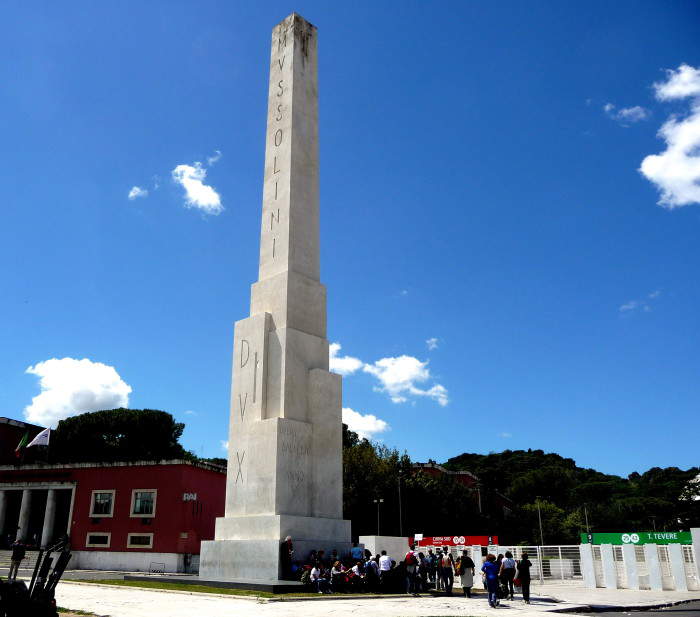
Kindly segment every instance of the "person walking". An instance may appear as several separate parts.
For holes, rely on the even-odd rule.
[[[454,561],[447,548],[446,547],[440,561],[440,565],[444,589],[447,595],[452,595],[452,590],[454,582]]]
[[[426,556],[429,564],[428,571],[428,579],[430,583],[436,584],[436,575],[437,567],[436,565],[437,559],[433,551],[430,547]]]
[[[516,563],[511,552],[506,550],[505,556],[501,563],[499,574],[500,580],[504,587],[504,591],[507,591],[504,597],[514,600],[514,590],[513,581],[515,577],[516,567]]]
[[[528,552],[523,552],[520,559],[517,563],[515,578],[519,580],[522,591],[523,600],[526,604],[530,604],[530,590],[531,576],[530,569],[532,565],[528,557],[529,557]]]
[[[24,545],[17,539],[12,545],[11,563],[8,575],[8,581],[16,579],[21,562],[25,558],[26,552]]]
[[[435,559],[436,583],[436,590],[443,590],[443,581],[441,563],[442,554],[442,550],[438,547],[437,552]]]
[[[462,555],[459,560],[458,564],[457,573],[460,577],[460,583],[462,587],[465,598],[471,598],[471,589],[473,586],[473,582],[475,571],[475,564],[468,554],[467,550],[463,550]]]
[[[415,544],[412,544],[409,550],[406,554],[404,560],[406,571],[406,593],[410,595],[418,596],[417,587],[417,583],[418,567],[419,563],[418,559],[418,555],[415,549]]]
[[[488,593],[488,598],[489,604],[492,608],[496,608],[499,604],[498,595],[498,587],[499,583],[498,578],[499,570],[499,566],[496,561],[496,557],[492,554],[488,554],[481,570],[484,572]]]

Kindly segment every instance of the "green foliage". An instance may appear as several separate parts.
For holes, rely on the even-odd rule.
[[[377,509],[374,499],[383,498],[384,502],[380,507],[380,534],[399,535],[399,509],[398,492],[400,480],[404,536],[419,532],[429,536],[457,533],[497,534],[502,544],[540,544],[538,504],[545,544],[576,544],[586,529],[586,511],[591,531],[606,531],[663,529],[678,530],[700,525],[700,483],[691,482],[700,472],[698,467],[684,471],[677,468],[653,468],[642,474],[635,473],[626,478],[578,467],[573,460],[540,450],[512,451],[486,454],[464,453],[443,463],[447,469],[472,471],[479,479],[478,490],[467,488],[446,475],[437,477],[414,471],[407,455],[360,438],[344,426],[344,516],[352,521],[354,535],[377,534]],[[511,512],[503,511],[503,499],[498,495],[504,495],[513,501]]]
[[[399,489],[401,493],[401,511],[404,536],[420,531],[426,535],[441,534],[446,530],[482,525],[474,497],[468,489],[446,477],[435,478],[421,473],[413,473],[412,463],[407,454],[361,439],[344,425],[344,517],[352,521],[353,536],[377,534],[377,505],[373,500],[381,498],[379,529],[380,535],[399,535]]]
[[[684,471],[674,467],[664,468],[653,468],[642,474],[636,472],[625,478],[578,467],[573,460],[539,450],[507,451],[485,455],[466,453],[448,460],[444,467],[455,470],[466,469],[476,474],[485,486],[502,492],[515,502],[512,516],[503,520],[491,520],[503,543],[539,543],[539,523],[537,519],[537,501],[542,514],[545,543],[578,543],[581,532],[586,531],[585,512],[591,531],[648,530],[653,528],[671,530],[686,529],[700,524],[700,501],[692,498],[696,492],[691,481],[700,473],[700,468],[696,467]]]
[[[121,408],[82,414],[60,421],[51,437],[50,456],[51,462],[104,462],[175,459],[194,459],[193,455],[185,450],[179,443],[184,427],[183,423],[177,423],[171,415],[162,411],[145,409],[135,410]]]

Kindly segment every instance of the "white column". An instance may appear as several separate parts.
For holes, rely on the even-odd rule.
[[[590,544],[580,544],[580,560],[581,570],[583,575],[585,588],[596,588],[596,582],[593,553],[593,546]]]
[[[482,553],[480,545],[473,545],[471,548],[471,558],[475,565],[476,572],[479,574],[482,563]]]
[[[622,546],[623,557],[628,589],[639,590],[639,580],[636,556],[635,545],[627,544]]]
[[[662,578],[658,554],[658,548],[656,544],[644,544],[644,550],[645,558],[649,575],[649,582],[650,590],[655,591],[662,591]]]
[[[668,550],[671,570],[674,581],[674,587],[676,591],[688,592],[687,581],[685,571],[683,554],[681,544],[668,544]]]
[[[0,536],[4,529],[6,518],[7,502],[7,498],[6,500],[7,495],[5,490],[0,490]]]
[[[22,541],[28,540],[27,536],[31,503],[31,489],[24,489],[23,491],[19,516],[17,534],[16,539]]]
[[[600,545],[603,575],[604,588],[617,589],[617,573],[614,559],[613,546],[610,544],[604,544]]]
[[[46,547],[52,539],[56,508],[56,489],[48,489],[45,513],[41,541],[41,547]]]
[[[700,565],[700,528],[691,528],[691,533],[692,543],[694,551],[694,556],[696,567],[700,569],[699,563]]]

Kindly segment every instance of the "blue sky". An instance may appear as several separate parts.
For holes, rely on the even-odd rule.
[[[249,286],[257,276],[270,29],[294,9],[319,27],[322,245],[322,278],[329,291],[329,339],[341,345],[345,405],[370,434],[421,459],[530,447],[556,451],[585,465],[621,475],[655,466],[696,466],[700,397],[698,246],[700,161],[699,6],[692,2],[367,2],[347,3],[259,2],[6,2],[0,37],[0,182],[4,190],[0,236],[0,416],[50,418],[128,399],[129,406],[165,409],[187,424],[183,442],[198,454],[220,457],[227,432],[232,323],[248,315]],[[189,208],[172,171],[179,167],[195,193]],[[149,195],[127,197],[135,185]]]

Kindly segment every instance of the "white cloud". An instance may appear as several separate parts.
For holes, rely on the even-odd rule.
[[[186,206],[199,209],[208,214],[217,215],[221,213],[224,209],[222,205],[220,196],[213,187],[203,183],[206,177],[206,171],[200,162],[195,162],[193,166],[184,164],[179,165],[174,168],[172,172],[172,177],[174,181],[182,186],[185,190],[185,200]]]
[[[504,438],[510,438],[512,437],[512,433],[508,432],[501,432],[500,434],[499,432],[499,437]]]
[[[639,171],[658,188],[661,194],[658,204],[669,209],[692,204],[700,204],[700,69],[682,63],[677,70],[667,70],[667,80],[654,84],[656,98],[661,101],[669,101],[691,97],[689,113],[683,118],[672,114],[658,131],[658,136],[666,142],[666,150],[661,153],[645,157],[641,164]]]
[[[662,294],[661,290],[655,290],[646,295],[645,299],[634,299],[625,303],[618,308],[619,312],[624,313],[637,310],[641,310],[644,312],[652,312],[652,303],[651,301],[656,299]]]
[[[79,360],[67,357],[61,359],[53,358],[39,363],[26,369],[26,373],[38,376],[41,391],[24,410],[25,418],[30,422],[44,426],[53,426],[60,420],[81,413],[128,406],[129,395],[132,391],[131,387],[124,382],[113,367],[86,359]]]
[[[667,80],[664,82],[658,82],[654,84],[657,98],[663,101],[685,98],[689,96],[700,96],[700,68],[695,68],[685,64],[681,64],[677,70],[666,70]]]
[[[374,376],[380,382],[375,390],[387,393],[394,403],[400,403],[407,402],[410,397],[425,397],[433,399],[442,406],[446,406],[449,402],[448,390],[440,384],[435,384],[428,388],[422,388],[418,385],[430,381],[432,377],[427,362],[421,362],[418,358],[406,355],[383,358],[370,365],[355,357],[338,355],[342,347],[339,343],[332,343],[329,347],[329,360],[330,370],[345,376],[351,375],[360,370]],[[437,348],[438,339],[428,339],[427,343],[430,349],[431,340]]]
[[[342,421],[348,425],[349,429],[357,433],[360,438],[372,439],[375,434],[385,432],[390,428],[387,422],[378,418],[372,414],[362,414],[345,406],[342,410]]]
[[[621,108],[616,111],[616,106],[611,103],[607,103],[603,108],[606,114],[611,118],[618,121],[624,126],[628,126],[628,124],[644,120],[650,117],[650,111],[640,106],[636,106],[625,108]]]
[[[128,194],[128,200],[134,200],[138,198],[143,198],[147,197],[149,193],[147,189],[144,189],[138,186],[133,186]]]
[[[182,413],[185,415],[189,415],[194,416],[198,415],[197,412],[196,412],[192,410],[186,410]]]
[[[619,309],[620,312],[624,312],[628,311],[633,310],[639,307],[640,305],[639,301],[633,300],[630,301],[620,306]]]
[[[344,376],[352,374],[356,372],[362,368],[363,362],[357,358],[349,356],[337,356],[342,346],[338,343],[331,343],[329,347],[329,364],[330,370]]]
[[[217,150],[215,150],[215,154],[207,158],[207,162],[208,166],[212,166],[213,165],[221,159],[222,155],[221,151]]]
[[[422,389],[416,384],[421,384],[429,380],[431,376],[428,366],[428,362],[422,362],[413,356],[401,355],[403,356],[382,358],[373,364],[365,364],[362,370],[375,376],[381,384],[378,389],[387,393],[392,401],[396,403],[406,402],[409,396],[424,397],[432,398],[442,406],[446,406],[449,401],[447,390],[440,384],[434,385],[428,389]]]
[[[224,451],[228,451],[229,445],[229,441],[227,440],[220,440],[220,446]]]
[[[438,348],[439,344],[439,339],[434,337],[433,337],[426,340],[426,343],[428,350],[434,350]]]

